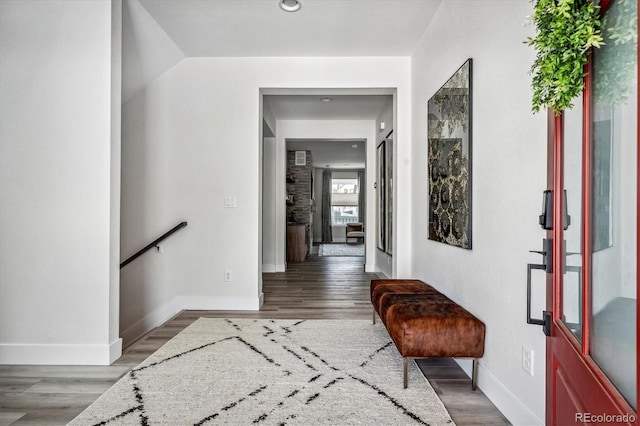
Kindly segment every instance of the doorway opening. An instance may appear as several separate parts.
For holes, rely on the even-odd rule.
[[[342,245],[350,252],[361,246],[365,271],[376,271],[376,264],[392,265],[386,258],[382,263],[375,242],[377,225],[376,208],[376,157],[375,146],[393,129],[395,121],[395,89],[261,89],[261,118],[263,123],[262,146],[262,225],[260,233],[261,244],[262,273],[285,272],[292,263],[306,260],[308,256],[327,255],[321,245]],[[348,223],[350,232],[355,232],[355,237],[347,238]]]

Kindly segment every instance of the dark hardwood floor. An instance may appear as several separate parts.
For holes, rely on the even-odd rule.
[[[363,257],[322,257],[312,256],[306,262],[290,264],[286,273],[263,274],[264,305],[260,311],[183,311],[124,350],[123,356],[111,366],[0,366],[0,425],[64,425],[82,411],[115,383],[122,376],[199,317],[334,319],[371,319],[372,311],[369,299],[369,282],[377,275],[363,272]],[[472,391],[470,380],[452,358],[419,360],[418,364],[446,406],[457,425],[502,425],[510,424],[480,390]]]

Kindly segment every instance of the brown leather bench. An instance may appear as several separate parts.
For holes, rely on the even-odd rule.
[[[419,280],[385,279],[371,280],[370,294],[373,307],[373,323],[377,313],[403,359],[403,384],[407,388],[407,364],[410,359],[434,357],[454,357],[473,358],[472,389],[477,389],[477,363],[484,353],[485,326],[483,322],[429,285]]]

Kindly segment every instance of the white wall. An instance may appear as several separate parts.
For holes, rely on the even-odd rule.
[[[123,61],[123,76],[122,99],[126,102],[139,93],[152,81],[186,57],[182,51],[142,5],[139,0],[123,0],[123,37],[125,41],[122,52]]]
[[[276,137],[263,138],[263,168],[262,181],[263,192],[262,203],[263,207],[262,212],[263,221],[262,232],[262,245],[263,249],[262,260],[262,272],[276,272],[276,213],[277,198],[276,193],[277,182],[276,173]],[[280,270],[285,269],[283,264]]]
[[[119,108],[111,106],[120,92],[117,64],[121,6],[119,2],[101,1],[70,0],[34,2],[4,0],[0,4],[0,164],[0,338],[0,363],[41,364],[108,364],[121,355],[121,343],[117,333],[118,245],[118,188]]]
[[[121,122],[122,110],[121,106],[122,88],[122,45],[123,11],[122,0],[111,0],[112,5],[111,12],[111,112],[110,117],[111,127],[110,142],[111,140],[110,195],[110,250],[109,267],[110,271],[109,326],[109,342],[119,342],[112,350],[110,359],[114,360],[120,357],[121,351],[121,342],[119,328],[120,316],[120,212],[121,206],[120,202],[121,188]]]
[[[230,309],[257,309],[260,303],[260,281],[262,236],[260,231],[262,178],[260,151],[260,88],[397,88],[400,137],[398,145],[398,160],[409,165],[411,152],[410,137],[410,59],[405,57],[379,58],[188,58],[158,78],[141,93],[123,105],[122,220],[122,257],[129,255],[180,221],[187,219],[189,226],[165,242],[162,253],[149,253],[122,270],[121,329],[124,340],[131,340],[182,308]],[[405,238],[404,267],[408,274],[410,262],[410,193],[398,205],[403,210],[405,227],[397,231]],[[224,196],[237,196],[237,209],[224,209]],[[410,169],[398,175],[398,184],[410,187]],[[226,269],[233,271],[233,282],[222,281]],[[279,171],[284,186],[284,165]],[[277,122],[278,138],[283,130]]]
[[[275,220],[276,190],[276,163],[275,159],[276,151],[276,141],[275,136],[277,129],[276,119],[268,105],[261,101],[263,122],[262,131],[262,137],[263,141],[262,148],[262,193],[261,204],[264,206],[261,212],[262,216],[262,225],[261,229],[262,237],[262,272],[276,272]],[[262,291],[261,285],[258,292]]]
[[[535,53],[522,42],[533,32],[533,27],[523,25],[532,11],[532,4],[527,0],[443,2],[412,57],[413,197],[413,275],[430,283],[484,321],[487,327],[484,357],[480,361],[479,387],[514,424],[542,424],[544,416],[545,374],[545,338],[540,327],[526,324],[526,263],[539,263],[539,256],[531,254],[527,250],[540,249],[544,233],[537,224],[542,191],[546,186],[546,114],[533,115],[530,111],[530,78],[528,72]],[[428,211],[426,152],[427,134],[427,101],[437,90],[469,57],[473,58],[473,250],[466,250],[427,240]],[[535,351],[534,376],[530,376],[521,369],[521,348],[524,343]]]

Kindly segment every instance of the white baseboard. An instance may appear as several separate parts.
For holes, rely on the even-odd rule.
[[[211,297],[189,296],[178,296],[168,303],[153,311],[124,331],[120,334],[125,345],[130,344],[155,328],[161,325],[183,310],[249,310],[254,311],[259,310],[263,302],[263,293],[259,297],[255,298],[231,297]]]
[[[529,426],[536,425],[542,426],[545,423],[540,419],[530,410],[491,373],[487,370],[479,362],[478,371],[478,387],[500,411],[513,425],[525,425]],[[471,377],[472,367],[472,360],[466,359],[454,359],[470,378]]]
[[[386,273],[386,272],[379,268],[376,268],[374,263],[374,270],[370,272],[373,272],[377,274],[382,278],[384,279],[388,279],[390,278]]]
[[[0,344],[0,365],[6,365],[14,364],[25,365],[109,365],[121,356],[122,350],[122,339],[117,339],[111,344],[32,344]]]
[[[109,365],[110,365],[117,360],[122,356],[123,340],[122,338],[118,338],[114,342],[113,341],[109,347]]]
[[[278,270],[276,270],[276,265],[274,264],[263,264],[262,267],[262,272],[265,273],[274,273]]]
[[[375,273],[376,272],[375,268],[375,264],[367,263],[365,265],[365,272],[371,273]]]
[[[260,306],[260,298],[238,297],[212,297],[190,296],[179,296],[174,299],[174,301],[180,308],[180,310],[250,310],[252,311],[259,310]]]
[[[262,267],[262,273],[267,273],[286,272],[286,264],[279,265],[277,264],[263,264]]]
[[[174,299],[168,303],[154,310],[146,315],[141,319],[120,333],[125,346],[127,346],[135,341],[151,330],[167,321],[181,310]]]

